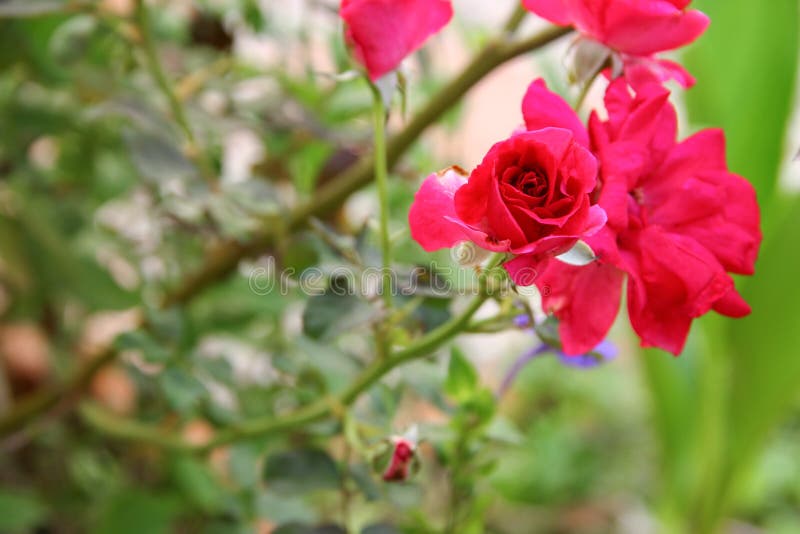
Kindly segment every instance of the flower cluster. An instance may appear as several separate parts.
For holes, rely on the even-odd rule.
[[[583,39],[603,48],[605,73],[609,80],[603,113],[593,112],[586,127],[569,105],[538,79],[531,84],[521,106],[525,128],[494,145],[470,174],[456,167],[428,176],[417,193],[408,218],[412,236],[427,252],[469,241],[484,249],[514,255],[505,265],[515,284],[539,286],[545,311],[559,319],[560,342],[565,355],[584,355],[602,342],[619,312],[623,284],[627,279],[627,306],[632,326],[646,346],[659,347],[678,355],[682,351],[692,320],[712,310],[732,318],[747,315],[751,309],[736,291],[731,274],[752,275],[761,239],[755,191],[745,179],[727,170],[724,136],[720,130],[704,130],[682,141],[677,141],[677,114],[662,83],[671,77],[686,87],[694,83],[690,75],[680,66],[655,55],[692,42],[704,31],[710,21],[702,13],[687,9],[690,0],[524,0],[524,7],[557,24],[574,26]],[[573,265],[558,258],[580,242],[590,247],[595,258],[586,265]]]
[[[749,314],[749,307],[736,290],[731,274],[752,275],[761,239],[758,207],[752,185],[727,169],[723,132],[709,129],[678,142],[676,112],[662,83],[670,78],[687,88],[695,81],[679,64],[660,58],[658,54],[692,43],[710,24],[704,13],[689,9],[690,0],[522,0],[524,8],[556,24],[573,27],[579,35],[574,45],[576,62],[590,58],[589,81],[602,70],[609,79],[603,115],[593,111],[587,128],[568,104],[538,79],[531,84],[521,106],[525,127],[494,145],[470,174],[455,166],[425,179],[408,214],[412,237],[428,252],[469,241],[486,250],[513,255],[504,265],[516,285],[536,285],[542,292],[544,310],[558,319],[563,353],[582,356],[602,342],[618,314],[623,286],[627,279],[627,307],[631,323],[645,346],[659,347],[676,354],[682,351],[692,320],[712,310],[734,318]],[[347,40],[373,80],[391,71],[450,20],[453,10],[448,0],[342,0],[341,10]],[[581,266],[563,261],[564,254],[580,243],[591,248],[593,260]]]

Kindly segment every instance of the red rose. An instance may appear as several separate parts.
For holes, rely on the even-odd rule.
[[[416,196],[409,215],[412,237],[424,248],[429,251],[452,246],[461,241],[470,241],[487,250],[539,256],[564,252],[573,246],[576,241],[599,230],[607,219],[601,207],[591,205],[590,195],[596,186],[597,161],[585,145],[587,138],[585,130],[575,131],[567,127],[547,127],[517,134],[493,146],[468,179],[451,169],[440,175],[433,175],[425,181]],[[580,125],[568,105],[539,81],[534,84],[544,100],[551,103],[552,124],[561,126],[570,122]]]
[[[345,38],[349,45],[353,47],[355,58],[366,67],[370,78],[374,81],[397,68],[404,58],[420,48],[427,39],[447,24],[452,17],[453,11],[449,0],[342,0],[340,14],[345,23]]]

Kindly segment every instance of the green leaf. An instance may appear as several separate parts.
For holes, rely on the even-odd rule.
[[[228,463],[231,478],[239,485],[245,487],[256,487],[259,480],[258,472],[254,468],[258,463],[258,458],[256,453],[251,446],[244,444],[238,444],[231,447],[230,452],[230,457]]]
[[[289,524],[283,525],[273,531],[273,534],[346,534],[347,531],[340,527],[335,525],[312,526],[298,523],[293,523]]]
[[[289,162],[290,171],[292,172],[294,182],[300,192],[308,194],[312,193],[321,170],[332,152],[332,147],[327,143],[319,141],[309,141],[295,154],[293,154]]]
[[[93,309],[119,309],[129,306],[134,302],[132,294],[122,289],[116,284],[107,271],[99,266],[93,258],[76,253],[71,239],[64,231],[64,220],[55,213],[51,203],[41,198],[27,198],[18,215],[27,256],[36,276],[35,279],[40,286],[39,290],[45,292],[50,299],[55,295],[68,295],[77,297]]]
[[[138,330],[123,333],[116,338],[115,343],[115,347],[119,350],[123,351],[128,350],[140,350],[147,361],[155,363],[163,363],[167,361],[171,358],[170,352],[161,346],[157,341],[144,331]]]
[[[754,2],[750,0],[696,0],[691,6],[708,14],[713,22],[705,34],[686,54],[685,62],[688,69],[697,79],[697,85],[686,93],[691,122],[725,128],[728,144],[728,158],[732,170],[748,178],[755,186],[762,202],[770,200],[777,183],[780,161],[783,155],[783,140],[793,101],[795,76],[798,60],[798,0],[772,0],[768,2]]]
[[[195,408],[202,398],[206,396],[207,392],[202,383],[196,378],[184,370],[177,368],[167,368],[160,376],[160,383],[166,397],[175,410],[182,413],[187,413],[191,411]]]
[[[115,495],[103,511],[94,534],[167,534],[172,532],[171,526],[173,521],[180,511],[179,501],[173,495],[149,493],[131,489]]]
[[[315,516],[314,510],[308,502],[304,499],[302,495],[290,495],[282,492],[269,490],[264,492],[259,493],[256,500],[256,510],[259,517],[266,519],[273,523],[307,522],[312,521]]]
[[[371,308],[364,303],[357,297],[341,287],[342,291],[329,291],[322,295],[312,297],[308,299],[303,315],[303,331],[310,338],[317,340],[329,337],[334,337],[337,333],[355,328],[359,325],[368,321],[373,312]]]
[[[800,380],[800,329],[797,324],[800,313],[800,284],[796,283],[800,262],[800,230],[797,225],[800,215],[800,199],[796,199],[792,209],[763,247],[756,276],[745,285],[743,294],[754,311],[751,315],[730,325],[731,344],[735,357],[732,379],[732,393],[730,403],[731,437],[729,458],[732,466],[740,466],[752,457],[763,444],[770,431],[785,413],[790,404],[799,394],[797,385]]]
[[[73,16],[60,25],[52,35],[49,45],[50,51],[53,55],[55,60],[64,65],[75,63],[85,58],[90,44],[92,35],[98,26],[95,17],[87,15]]]
[[[19,532],[32,530],[41,523],[48,516],[47,509],[41,501],[33,495],[21,493],[0,489],[0,531],[5,532]]]
[[[198,175],[195,168],[171,139],[163,134],[143,131],[130,130],[125,137],[125,140],[131,155],[134,164],[144,178],[155,184],[171,179],[178,179],[185,182]]]
[[[224,507],[226,495],[206,465],[194,458],[185,456],[181,456],[173,462],[173,475],[178,486],[187,497],[199,508],[207,512],[219,511]]]
[[[472,397],[476,390],[478,385],[478,376],[476,370],[459,349],[454,346],[451,350],[451,356],[448,368],[448,372],[444,386],[445,392],[454,399],[459,402],[463,402]]]
[[[391,525],[387,524],[375,524],[364,528],[361,534],[399,534],[400,532],[398,529]]]
[[[339,488],[340,482],[340,475],[338,467],[331,457],[323,451],[316,449],[306,449],[285,452],[272,455],[267,458],[263,473],[263,477],[267,485],[276,491],[283,493],[304,493],[308,491]]]

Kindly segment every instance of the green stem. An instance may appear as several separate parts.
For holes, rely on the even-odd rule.
[[[90,402],[85,402],[79,407],[79,412],[84,421],[96,428],[103,429],[109,434],[132,441],[146,443],[168,449],[183,452],[189,452],[193,451],[193,446],[180,437],[134,421],[125,419]]]
[[[149,14],[145,0],[136,0],[135,19],[140,32],[142,49],[144,53],[147,67],[160,90],[167,100],[174,118],[191,144],[195,144],[195,138],[182,105],[166,75],[158,56],[152,33]]]
[[[509,326],[509,322],[518,316],[522,314],[522,310],[514,310],[513,313],[501,313],[495,316],[470,323],[465,330],[465,332],[474,333],[493,333],[506,330]]]
[[[37,391],[14,405],[13,410],[3,416],[0,420],[0,437],[4,437],[21,430],[28,425],[29,421],[49,412],[63,402],[67,401],[70,397],[79,395],[89,384],[97,372],[107,364],[115,359],[116,353],[113,349],[109,349],[82,368],[72,377],[63,383]]]
[[[140,33],[142,50],[144,54],[146,66],[159,89],[166,99],[173,117],[183,133],[188,143],[187,155],[198,165],[202,177],[212,189],[216,188],[215,174],[212,166],[198,145],[183,105],[176,91],[167,76],[159,57],[153,36],[149,13],[145,0],[136,0],[135,15],[135,20]]]
[[[595,81],[595,77],[593,77],[589,80],[582,86],[574,104],[573,105],[573,109],[577,112],[579,112],[583,105],[587,96],[590,91],[594,81]]]
[[[392,307],[392,275],[391,271],[392,259],[391,244],[389,228],[389,209],[388,172],[386,142],[386,113],[381,93],[375,86],[371,85],[373,97],[374,143],[374,168],[375,182],[377,187],[379,203],[379,223],[380,243],[382,258],[382,275],[383,281],[382,294],[386,315],[390,314]]]
[[[520,4],[516,5],[514,10],[506,23],[503,28],[504,32],[509,35],[513,34],[519,27],[528,13],[526,9]]]

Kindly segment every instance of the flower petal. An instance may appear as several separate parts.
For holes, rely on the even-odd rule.
[[[762,238],[760,227],[760,215],[755,191],[751,184],[741,177],[726,170],[724,133],[717,129],[709,129],[697,133],[676,146],[657,173],[644,183],[645,201],[652,222],[659,224],[673,232],[692,237],[715,255],[726,270],[741,274],[752,274]]]
[[[625,238],[626,244],[622,253],[626,263],[629,276],[628,309],[632,327],[640,335],[644,347],[658,347],[677,355],[682,352],[692,320],[710,311],[733,287],[733,282],[713,255],[692,238],[667,232],[656,226],[651,226]]]
[[[597,262],[584,267],[571,266],[554,259],[541,262],[530,256],[520,256],[504,264],[513,281],[521,285],[530,285],[533,281],[542,295],[544,310],[554,314],[559,320],[559,331],[563,347],[563,352],[568,355],[580,355],[589,352],[604,339],[615,319],[619,309],[624,273],[610,264]]]
[[[431,35],[437,32],[449,22],[453,14],[452,6],[449,0],[343,0],[340,9],[340,16],[346,23],[345,36],[349,44],[354,47],[354,55],[367,69],[369,76],[373,81],[396,69],[404,58],[420,48]]]
[[[442,173],[429,176],[424,182],[416,194],[409,213],[409,223],[412,238],[418,242],[426,251],[432,251],[453,246],[457,243],[469,239],[461,226],[452,220],[457,218],[454,205],[454,195],[466,182],[466,178],[455,170],[451,168]]]
[[[558,25],[565,26],[570,25],[572,22],[569,10],[567,6],[568,0],[523,0],[524,7],[537,15]]]
[[[639,0],[616,0],[607,4],[604,16],[603,41],[612,48],[627,54],[642,56],[647,56],[659,52],[671,50],[690,44],[705,32],[710,22],[709,17],[697,10],[684,11],[666,0],[650,0],[646,2]]]
[[[548,127],[554,127],[570,130],[573,134],[575,141],[585,147],[589,147],[589,137],[586,129],[578,116],[569,104],[561,97],[548,89],[544,80],[540,78],[531,83],[524,97],[522,104],[522,112],[527,130],[537,130]]]

